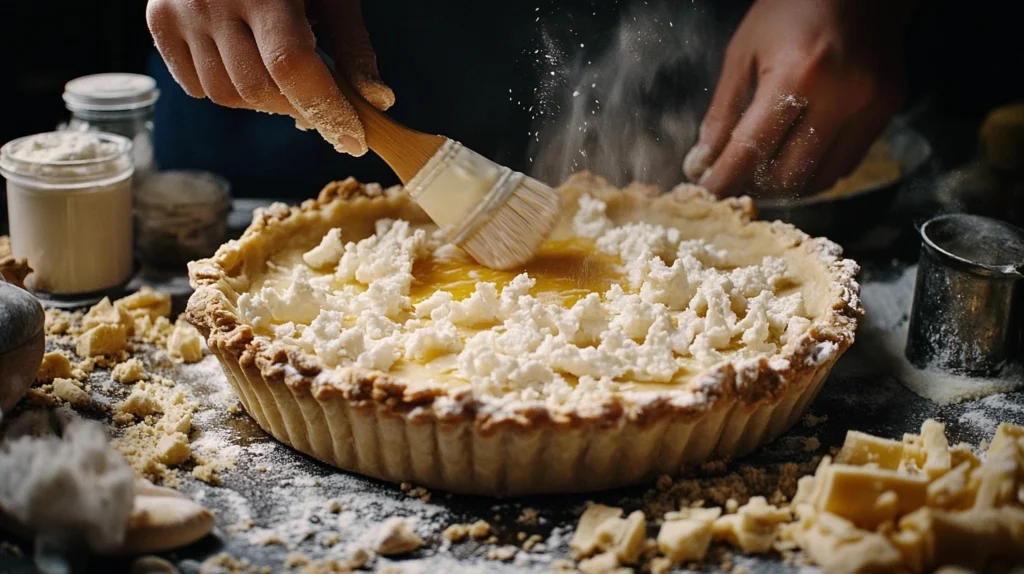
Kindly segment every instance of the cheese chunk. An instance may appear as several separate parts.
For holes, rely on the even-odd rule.
[[[706,555],[712,539],[714,521],[721,515],[721,508],[694,508],[681,511],[670,518],[666,515],[666,520],[661,527],[657,539],[658,548],[665,556],[677,563],[702,560]]]
[[[882,535],[857,528],[853,523],[833,514],[823,513],[802,521],[793,532],[793,538],[814,562],[827,574],[838,574],[868,572],[896,572],[903,570],[903,555],[892,542]]]
[[[577,559],[591,556],[598,549],[599,543],[598,538],[599,528],[606,520],[620,518],[623,513],[622,509],[598,504],[591,504],[584,512],[579,521],[575,532],[570,542],[570,547]]]
[[[738,547],[746,554],[770,552],[774,543],[778,538],[778,525],[791,521],[792,515],[788,509],[781,509],[767,503],[765,497],[752,497],[748,503],[739,509],[737,513],[720,517],[713,523],[713,534],[716,539],[722,539]]]
[[[973,500],[978,485],[970,480],[971,468],[970,463],[965,461],[951,471],[929,484],[927,488],[927,504],[932,507],[948,509],[967,509]]]
[[[836,463],[861,466],[869,464],[877,464],[879,468],[894,470],[898,467],[903,456],[903,443],[896,441],[877,437],[861,432],[852,430],[847,432],[846,438],[841,450],[835,458]]]
[[[913,511],[926,504],[929,480],[926,475],[910,475],[877,468],[835,464],[830,466],[818,485],[819,493],[816,502],[816,510],[832,513],[845,518],[862,527],[873,528],[882,522]],[[882,504],[876,504],[887,491],[894,493],[882,500]],[[890,502],[894,494],[895,502]]]
[[[1007,423],[1001,423],[997,429],[995,434],[987,451],[987,456],[992,456],[1009,445],[1015,443],[1020,443],[1024,438],[1024,427]]]
[[[613,553],[621,564],[632,564],[636,562],[643,548],[646,531],[646,520],[643,511],[634,511],[624,519],[616,517],[608,518],[597,527],[596,536],[598,546],[601,550]]]
[[[948,472],[952,467],[948,441],[945,435],[945,426],[929,418],[923,423],[921,431],[921,438],[926,457],[923,469],[930,477],[936,478]]]

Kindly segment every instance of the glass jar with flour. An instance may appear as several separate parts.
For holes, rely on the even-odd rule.
[[[133,267],[132,246],[132,142],[124,137],[107,133],[59,131],[28,136],[9,142],[0,149],[0,173],[6,180],[11,249],[15,258],[26,258],[33,271],[26,281],[26,286],[38,294],[55,299],[90,297],[121,286],[130,279]]]

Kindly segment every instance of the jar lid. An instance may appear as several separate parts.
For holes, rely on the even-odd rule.
[[[159,92],[154,79],[146,75],[125,73],[105,73],[81,77],[70,81],[66,84],[63,98],[69,110],[110,111],[132,110],[151,106],[158,100]]]
[[[136,191],[136,200],[140,205],[157,207],[220,206],[230,203],[230,184],[223,178],[213,173],[197,170],[169,170],[152,173],[140,181]]]

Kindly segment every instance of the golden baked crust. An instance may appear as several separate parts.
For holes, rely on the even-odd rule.
[[[352,367],[326,368],[319,359],[257,333],[240,319],[236,303],[276,252],[294,246],[312,247],[330,227],[370,227],[384,213],[414,222],[425,218],[401,188],[384,189],[347,180],[326,185],[318,197],[292,209],[280,203],[256,212],[253,223],[240,239],[223,245],[212,258],[189,264],[193,293],[186,317],[202,332],[249,413],[277,439],[328,464],[387,480],[405,481],[453,491],[495,495],[590,491],[636,483],[662,473],[675,474],[683,464],[744,454],[790,428],[816,394],[835,361],[853,341],[858,318],[862,315],[855,263],[841,258],[841,248],[825,239],[813,239],[785,223],[752,222],[753,208],[749,198],[716,201],[702,188],[686,185],[660,196],[657,188],[635,184],[622,191],[589,174],[577,174],[559,188],[567,204],[585,193],[608,203],[610,213],[633,214],[656,223],[684,225],[696,230],[730,228],[749,240],[777,242],[827,284],[810,329],[774,356],[724,362],[697,375],[686,387],[638,397],[622,393],[569,410],[525,403],[502,404],[467,388],[450,389],[442,385],[416,385],[414,389],[391,374]]]

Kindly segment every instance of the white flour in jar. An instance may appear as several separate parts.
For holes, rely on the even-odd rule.
[[[94,160],[118,154],[118,146],[115,142],[105,141],[93,133],[59,132],[52,132],[30,137],[11,147],[10,156],[17,160],[34,163],[44,163],[73,161]]]
[[[0,172],[7,180],[7,195],[12,252],[15,257],[27,259],[34,271],[25,283],[32,290],[57,295],[90,293],[115,287],[129,279],[132,268],[131,178],[133,171],[130,141],[120,136],[91,132],[52,132],[19,139],[7,144],[0,152]]]

